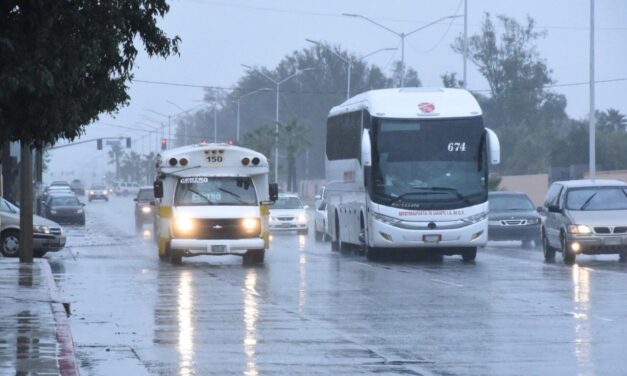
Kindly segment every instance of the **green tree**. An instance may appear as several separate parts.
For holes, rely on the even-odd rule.
[[[310,144],[308,140],[309,126],[302,123],[299,123],[297,119],[293,118],[288,121],[288,123],[281,126],[279,135],[280,141],[285,150],[287,159],[287,185],[288,191],[295,192],[298,190],[296,171],[296,157],[302,153]]]
[[[142,181],[140,176],[142,169],[142,159],[141,155],[133,151],[129,153],[124,153],[121,163],[120,168],[120,173],[123,179],[129,181],[138,182]]]
[[[490,15],[486,14],[479,33],[470,37],[468,43],[469,58],[477,67],[489,84],[489,96],[476,96],[484,111],[484,123],[499,134],[503,153],[502,170],[507,173],[535,173],[548,169],[552,143],[562,130],[566,129],[569,120],[565,112],[566,102],[565,97],[547,90],[546,86],[552,83],[551,71],[538,53],[536,47],[537,40],[546,34],[536,31],[535,21],[528,17],[524,25],[511,18],[504,16],[497,17],[500,28],[496,26]],[[455,52],[463,54],[464,40],[460,35],[452,46]],[[453,84],[450,76],[445,76],[448,83]]]
[[[421,82],[416,71],[412,68],[405,65],[404,87],[418,87],[423,86]],[[395,61],[392,71],[392,76],[388,80],[388,87],[400,87],[401,73],[403,69],[403,64],[399,61]]]
[[[108,151],[109,160],[108,164],[114,164],[115,168],[115,177],[116,181],[120,179],[121,175],[121,163],[125,155],[125,152],[120,145],[112,145],[111,150]]]
[[[624,114],[620,113],[617,109],[610,108],[606,111],[595,111],[596,125],[598,130],[605,133],[624,132],[627,125],[627,119]]]
[[[58,1],[36,0],[4,0],[0,4],[0,138],[21,141],[23,164],[21,175],[21,241],[20,261],[32,262],[32,166],[29,153],[33,148],[53,144],[60,138],[72,140],[84,133],[84,127],[96,120],[102,112],[113,113],[128,102],[127,84],[132,78],[132,68],[138,51],[135,45],[141,40],[148,55],[165,57],[178,52],[178,38],[169,39],[157,25],[157,18],[164,16],[170,10],[165,0],[114,0],[108,1],[86,0]]]
[[[270,161],[273,153],[275,127],[271,124],[265,124],[257,128],[249,131],[243,135],[241,143],[244,146],[259,152],[266,156]],[[275,169],[271,169],[272,174]]]

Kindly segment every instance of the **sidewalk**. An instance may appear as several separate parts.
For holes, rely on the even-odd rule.
[[[31,264],[20,264],[17,259],[0,258],[0,374],[24,375],[28,374],[73,376],[78,374],[77,365],[71,333],[65,310],[59,296],[48,261],[44,259],[37,259]]]

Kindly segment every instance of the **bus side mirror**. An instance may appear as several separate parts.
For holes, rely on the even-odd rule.
[[[371,166],[372,165],[371,156],[371,142],[368,130],[364,130],[363,135],[362,133],[361,150],[361,163],[363,167]]]
[[[498,137],[495,132],[488,128],[486,130],[488,140],[489,152],[489,156],[491,164],[495,165],[500,163],[500,143]]]
[[[163,196],[163,182],[160,180],[158,180],[153,183],[154,197],[157,198],[162,198]]]
[[[270,183],[269,186],[269,200],[273,202],[276,202],[278,199],[278,192],[279,194],[278,188],[278,184],[276,183]]]

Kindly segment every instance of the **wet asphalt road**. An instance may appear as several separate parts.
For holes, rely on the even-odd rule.
[[[243,267],[238,256],[185,258],[182,267],[158,261],[155,244],[134,231],[133,202],[130,198],[114,198],[109,202],[93,202],[86,205],[87,221],[85,228],[68,226],[68,249],[47,256],[62,294],[72,305],[71,325],[82,375],[227,375],[401,374],[416,375],[621,375],[627,374],[627,264],[619,264],[616,256],[581,256],[574,267],[543,263],[540,249],[521,249],[517,243],[492,244],[480,251],[475,264],[464,264],[459,257],[446,257],[441,261],[400,258],[385,262],[368,262],[363,255],[332,253],[329,243],[314,243],[313,233],[306,237],[294,234],[274,235],[263,267]]]

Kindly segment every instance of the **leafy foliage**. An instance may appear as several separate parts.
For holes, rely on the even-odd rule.
[[[108,1],[86,0],[53,1],[43,0],[7,0],[0,2],[0,138],[13,140],[39,147],[55,143],[60,137],[72,140],[84,133],[84,127],[97,119],[102,112],[113,113],[129,101],[126,83],[133,78],[131,71],[138,51],[135,45],[138,40],[142,41],[145,49],[150,56],[166,57],[178,51],[179,38],[168,38],[157,25],[157,17],[163,17],[169,9],[165,0],[112,0]]]

